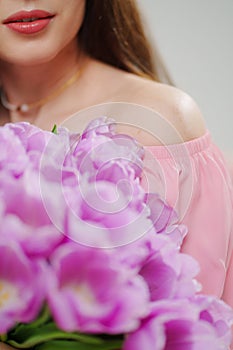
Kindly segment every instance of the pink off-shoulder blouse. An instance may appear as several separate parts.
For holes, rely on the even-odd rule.
[[[145,175],[143,179],[143,185],[153,192],[159,193],[166,201],[177,210],[180,222],[184,223],[188,228],[188,233],[182,246],[182,251],[190,254],[198,260],[201,268],[198,278],[202,285],[204,292],[222,298],[233,307],[233,197],[232,184],[226,163],[222,154],[212,141],[209,133],[207,131],[204,136],[184,143],[166,146],[156,146],[146,147],[145,164]]]

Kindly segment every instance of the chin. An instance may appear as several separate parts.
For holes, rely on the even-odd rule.
[[[15,66],[33,66],[46,63],[50,63],[57,59],[60,63],[65,60],[69,59],[71,56],[76,55],[78,47],[76,34],[75,32],[72,36],[68,36],[58,41],[57,36],[51,35],[46,37],[40,38],[32,38],[34,39],[22,42],[22,40],[6,41],[1,45],[0,50],[0,60],[10,65],[12,64]],[[5,49],[1,49],[2,46]]]
[[[0,52],[1,61],[5,62],[8,64],[16,66],[33,66],[37,65],[51,62],[58,55],[59,51],[56,47],[52,47],[52,45],[45,45],[42,44],[38,45],[31,45],[27,47],[27,45],[21,46],[23,45],[16,46],[12,49],[6,50],[1,56]]]
[[[46,63],[50,61],[51,61],[51,59],[42,55],[34,56],[35,55],[28,57],[19,57],[16,61],[16,58],[12,63],[20,67],[29,67],[38,66]]]

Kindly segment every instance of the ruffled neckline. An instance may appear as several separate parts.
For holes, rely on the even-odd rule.
[[[145,146],[145,149],[151,151],[151,153],[157,157],[155,158],[168,158],[176,156],[183,156],[181,157],[192,155],[203,151],[207,149],[210,145],[212,141],[211,138],[210,132],[207,130],[205,134],[199,137],[183,143],[174,144],[157,146]]]

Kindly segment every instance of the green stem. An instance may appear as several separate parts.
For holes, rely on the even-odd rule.
[[[37,319],[33,322],[30,325],[35,328],[40,326],[44,324],[48,321],[49,321],[49,320],[51,316],[49,312],[49,310],[47,306],[44,306],[44,307],[41,313]]]
[[[7,340],[7,334],[0,334],[0,342],[6,342]]]
[[[54,125],[51,132],[55,134],[57,134],[57,126],[55,123]]]
[[[79,341],[83,343],[86,343],[86,337],[80,334],[74,333],[59,332],[61,331],[52,333],[42,336],[35,337],[32,339],[30,339],[21,344],[20,344],[13,340],[8,340],[8,344],[12,346],[17,348],[22,349],[30,348],[41,343],[47,342],[53,340],[61,339],[70,340],[75,340]],[[92,337],[94,338],[92,340],[93,344],[102,344],[103,342],[101,339]],[[90,343],[90,339],[89,338],[88,343]]]

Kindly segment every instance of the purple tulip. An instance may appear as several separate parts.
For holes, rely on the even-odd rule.
[[[12,177],[8,177],[7,174],[0,174],[0,202],[2,199],[4,210],[0,223],[0,241],[4,238],[13,241],[17,241],[21,246],[26,254],[32,256],[48,256],[53,250],[64,238],[63,234],[57,229],[49,216],[44,204],[42,196],[37,172],[28,170],[26,170],[20,178],[16,179]],[[61,222],[64,212],[62,209],[61,204],[56,201],[57,198],[50,195],[47,201],[53,209],[53,212],[59,215],[59,219]],[[50,184],[50,190],[54,187]],[[60,208],[62,214],[58,213]]]
[[[65,331],[75,331],[91,333],[125,334],[124,350],[226,350],[231,339],[232,310],[218,299],[195,294],[200,291],[195,278],[199,271],[198,263],[191,257],[180,252],[180,247],[188,229],[181,224],[175,211],[155,193],[146,193],[141,185],[144,150],[130,137],[117,134],[112,120],[103,117],[91,122],[82,135],[72,134],[60,127],[57,134],[44,131],[27,123],[8,124],[0,129],[0,334],[10,331],[18,322],[31,322],[36,318],[43,302],[46,301],[57,326]]]
[[[177,214],[171,206],[167,205],[155,192],[146,194],[145,202],[149,207],[151,212],[150,214],[150,218],[152,221],[157,233],[161,233],[169,236],[169,237],[180,249],[181,243],[182,245],[183,240],[187,233],[187,227],[179,223],[179,219]]]
[[[118,264],[114,262],[114,256],[105,251],[91,248],[85,248],[76,244],[72,243],[59,248],[52,259],[51,277],[48,278],[48,302],[54,318],[60,328],[67,331],[74,331],[115,334],[127,332],[136,329],[140,323],[140,319],[148,314],[149,299],[149,295],[147,287],[142,278],[129,269],[123,267],[120,269]]]
[[[119,135],[115,133],[114,126],[111,121],[107,122],[107,119],[103,117],[96,120],[90,123],[79,140],[72,154],[76,160],[77,167],[81,174],[88,173],[92,181],[105,180],[116,183],[122,179],[131,180],[139,177],[142,171],[142,160],[144,152],[142,147],[133,139],[126,135]],[[116,166],[113,172],[112,166]]]
[[[0,129],[0,150],[1,148],[0,157],[0,172],[5,171],[3,172],[11,174],[14,176],[20,176],[24,171],[29,161],[28,156],[25,149],[20,140],[13,132],[13,131],[5,127]]]
[[[207,322],[214,328],[217,335],[220,340],[221,340],[222,344],[229,344],[232,338],[231,326],[233,322],[233,312],[232,308],[223,302],[223,301],[211,296],[197,295],[191,300],[199,307],[200,313],[200,319]]]
[[[33,321],[36,317],[41,308],[44,297],[44,279],[42,266],[27,259],[18,245],[11,242],[11,244],[4,243],[0,243],[0,334],[6,333],[8,331],[18,322],[25,322],[27,323]]]
[[[197,282],[194,279],[199,271],[199,267],[195,260],[189,256],[181,253],[175,249],[173,245],[164,241],[165,245],[161,246],[160,250],[156,249],[150,255],[145,262],[141,264],[141,268],[140,273],[148,284],[150,290],[151,300],[154,301],[161,299],[172,299],[190,297],[194,295],[197,290],[198,286]],[[158,239],[155,238],[154,247],[158,243]]]
[[[123,350],[139,350],[143,349],[150,350],[204,350],[209,349],[214,350],[227,349],[230,343],[228,339],[221,339],[211,324],[200,317],[200,310],[198,306],[186,299],[180,300],[155,302],[152,306],[150,316],[143,320],[140,327],[134,332],[129,334],[126,338],[123,348]]]

